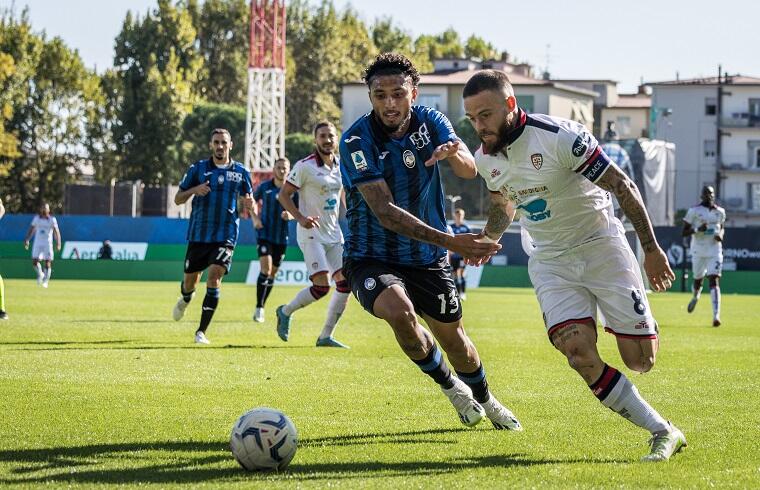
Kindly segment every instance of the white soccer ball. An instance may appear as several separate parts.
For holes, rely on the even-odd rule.
[[[256,471],[277,469],[282,470],[286,468],[294,456],[297,449],[297,431],[291,420],[284,414],[278,410],[264,407],[259,407],[244,413],[233,426],[231,434],[230,445],[232,453],[240,465],[248,471]]]

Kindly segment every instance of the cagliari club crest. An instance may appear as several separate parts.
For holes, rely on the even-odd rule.
[[[536,153],[531,155],[531,161],[536,170],[540,169],[543,163],[543,157],[541,153]]]

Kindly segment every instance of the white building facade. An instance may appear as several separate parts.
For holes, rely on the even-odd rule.
[[[698,202],[701,188],[705,185],[715,185],[721,203],[727,210],[727,226],[760,226],[760,78],[736,76],[725,78],[721,88],[722,95],[718,103],[719,86],[717,77],[702,79],[652,83],[652,115],[650,129],[653,137],[676,143],[676,209],[685,209]]]

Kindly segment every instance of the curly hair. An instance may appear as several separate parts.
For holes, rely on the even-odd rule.
[[[374,77],[380,75],[401,75],[411,78],[413,86],[417,86],[420,79],[419,73],[414,65],[408,58],[403,55],[398,53],[386,52],[378,55],[375,59],[365,70],[363,78],[368,87]]]

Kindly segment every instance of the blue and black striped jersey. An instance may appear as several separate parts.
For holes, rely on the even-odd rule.
[[[256,229],[257,235],[257,239],[262,239],[274,244],[286,245],[288,241],[288,221],[282,219],[281,215],[284,210],[278,200],[278,196],[280,188],[275,185],[274,178],[260,184],[254,192],[253,196],[256,201],[261,203],[259,210],[259,216],[264,228]],[[297,201],[297,194],[295,194],[293,199]]]
[[[400,235],[383,227],[367,205],[356,185],[382,179],[386,181],[393,195],[394,203],[432,227],[443,232],[447,230],[444,208],[444,199],[438,165],[426,166],[424,162],[430,158],[436,147],[448,141],[459,140],[446,116],[436,110],[422,106],[413,106],[410,126],[406,134],[400,139],[390,138],[372,113],[365,114],[343,133],[340,148],[342,177],[347,199],[348,234],[344,247],[344,257],[356,259],[375,259],[395,264],[420,266],[431,264],[445,255],[445,249]]]
[[[239,227],[238,206],[238,197],[252,192],[252,187],[250,174],[241,163],[233,161],[228,165],[223,167],[216,166],[211,159],[204,159],[197,162],[190,166],[179,185],[180,190],[186,190],[205,182],[209,183],[211,190],[206,196],[194,196],[192,202],[192,209],[187,236],[187,241],[194,242],[215,243],[222,242],[235,246],[237,240]]]

